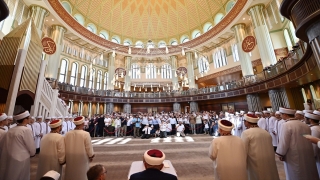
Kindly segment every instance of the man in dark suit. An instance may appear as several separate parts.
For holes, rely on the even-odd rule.
[[[165,159],[165,154],[161,151],[156,149],[152,149],[150,150],[149,150],[144,153],[144,157],[143,162],[146,169],[144,171],[133,174],[130,176],[130,180],[177,180],[177,177],[174,175],[162,172],[161,169],[164,167],[163,162]]]
[[[99,129],[98,134],[100,137],[103,136],[103,133],[105,125],[104,120],[104,116],[103,115],[99,116],[101,117],[97,116],[98,120],[97,119],[98,124],[97,125]]]

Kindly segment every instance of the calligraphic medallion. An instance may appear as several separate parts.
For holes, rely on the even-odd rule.
[[[41,42],[43,47],[43,52],[44,52],[49,55],[51,55],[55,53],[56,51],[56,44],[52,39],[48,37],[44,37]]]
[[[248,53],[250,52],[255,48],[256,44],[256,40],[254,36],[248,36],[243,40],[242,44],[242,48],[244,52]]]

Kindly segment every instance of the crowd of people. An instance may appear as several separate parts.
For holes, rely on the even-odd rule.
[[[39,152],[39,158],[37,172],[37,179],[43,177],[48,171],[53,170],[60,174],[62,173],[62,166],[65,164],[64,179],[87,179],[86,173],[89,168],[89,163],[95,158],[90,136],[129,136],[147,138],[152,136],[165,138],[169,135],[184,136],[194,134],[204,134],[215,136],[209,149],[209,157],[213,160],[215,179],[267,179],[274,180],[279,179],[278,172],[275,161],[275,155],[279,157],[279,160],[284,162],[285,171],[287,179],[307,180],[319,179],[320,169],[320,153],[317,142],[320,146],[320,111],[307,110],[299,111],[285,108],[281,108],[274,113],[269,111],[255,112],[241,112],[229,113],[209,111],[185,113],[173,112],[149,113],[141,113],[133,114],[116,112],[104,115],[97,115],[92,118],[65,116],[67,117],[30,117],[28,110],[12,117],[2,113],[0,117],[0,179],[8,179],[12,180],[29,179],[30,175],[30,158]],[[315,144],[311,144],[308,139]],[[102,167],[97,169],[104,170]]]

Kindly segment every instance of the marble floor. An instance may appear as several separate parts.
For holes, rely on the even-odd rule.
[[[170,160],[176,170],[179,180],[193,180],[214,179],[212,162],[208,156],[208,149],[213,138],[207,135],[191,135],[193,136],[181,137],[174,137],[174,136],[164,139],[157,138],[143,139],[129,137],[117,138],[113,137],[97,138],[92,139],[94,150],[96,155],[93,161],[90,165],[103,164],[106,168],[108,172],[107,179],[116,180],[123,180],[127,179],[130,166],[133,161],[141,161],[143,154],[146,150],[154,148],[161,149],[166,155],[166,159]],[[31,180],[35,180],[35,176],[37,167],[38,156],[31,159]],[[283,163],[281,162],[275,156],[278,169],[278,172],[281,180],[286,180]]]

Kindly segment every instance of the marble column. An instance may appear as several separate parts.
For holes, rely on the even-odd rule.
[[[248,109],[249,111],[260,112],[263,110],[261,104],[260,99],[258,94],[249,94],[245,97],[247,98]]]
[[[272,42],[267,25],[265,19],[263,11],[265,7],[263,4],[259,4],[249,8],[248,13],[251,17],[257,42],[257,45],[259,50],[262,63],[263,67],[267,67],[273,64],[277,64],[277,61]]]
[[[123,109],[124,113],[131,113],[131,104],[127,103],[123,105]]]
[[[235,34],[236,44],[240,61],[242,73],[243,76],[245,77],[249,76],[254,75],[252,64],[249,54],[243,51],[242,48],[242,43],[244,39],[247,35],[246,34],[246,28],[245,24],[244,24],[240,23],[242,24],[237,24],[235,25],[231,28],[234,32]]]
[[[189,89],[192,89],[197,88],[195,84],[194,68],[193,63],[193,53],[191,52],[186,52],[185,55],[186,53],[187,67],[187,71],[189,83]]]
[[[100,114],[99,102],[97,102],[96,109],[96,114]]]
[[[199,111],[198,104],[197,102],[190,102],[190,112],[198,112]]]
[[[107,114],[107,105],[108,104],[104,103],[104,114]]]
[[[70,102],[70,113],[72,116],[73,112],[73,100],[69,100]]]
[[[83,101],[81,101],[79,102],[79,106],[78,115],[81,116],[82,116],[83,108]]]
[[[178,90],[178,77],[176,76],[176,72],[178,67],[177,62],[177,56],[170,56],[172,65],[171,68],[172,66],[172,78],[173,90]]]
[[[115,64],[114,66],[115,57],[113,57],[113,53],[109,53],[108,56],[108,70],[109,78],[107,84],[108,90],[114,90],[114,84],[111,83],[114,77],[115,71]]]
[[[176,102],[173,104],[173,111],[175,112],[179,112],[180,114],[181,110],[181,104]]]
[[[287,94],[284,88],[280,89],[276,89],[270,90],[268,92],[272,107],[272,108],[274,112],[279,110],[279,107],[290,108],[290,106]]]
[[[38,34],[41,39],[42,37],[42,32],[45,18],[50,14],[48,10],[40,6],[35,5],[31,5],[31,7],[29,9],[28,17],[30,17],[32,18],[37,29]]]
[[[131,61],[132,57],[128,56],[126,56],[125,59],[125,66],[126,74],[124,78],[125,78],[125,86],[124,90],[126,91],[130,91],[131,89],[131,77],[129,77],[129,72],[131,68]]]
[[[45,75],[46,77],[47,78],[54,79],[54,80],[58,78],[58,74],[59,74],[58,70],[60,66],[60,57],[63,45],[63,42],[64,34],[66,31],[66,29],[62,26],[57,25],[53,25],[51,28],[51,36],[50,36],[54,41],[56,44],[56,50],[55,54],[51,55],[48,55],[48,63]]]
[[[89,106],[88,113],[89,118],[91,118],[92,110],[92,102],[89,102]]]
[[[109,114],[113,113],[114,109],[114,104],[112,103],[107,103],[106,111],[108,115]]]

